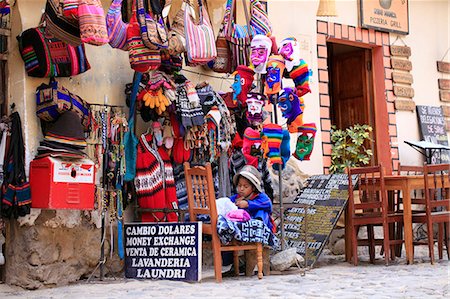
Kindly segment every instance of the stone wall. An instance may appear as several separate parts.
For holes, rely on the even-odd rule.
[[[6,233],[7,244],[6,249],[5,279],[7,284],[20,286],[29,289],[33,289],[65,285],[90,276],[96,267],[100,259],[101,231],[96,225],[94,220],[98,220],[96,212],[41,210],[33,220],[31,215],[28,219],[14,220],[7,222]],[[105,251],[106,258],[105,274],[109,274],[111,271],[116,273],[122,271],[123,265],[115,252],[109,259],[110,244],[109,227],[106,228]],[[99,277],[98,268],[93,277]]]

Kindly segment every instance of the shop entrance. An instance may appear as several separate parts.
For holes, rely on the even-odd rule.
[[[330,110],[331,124],[336,126],[339,129],[345,129],[356,124],[369,124],[374,130],[372,136],[373,141],[365,146],[371,148],[374,154],[372,163],[377,164],[377,151],[374,145],[376,141],[374,103],[373,91],[372,56],[371,49],[362,48],[343,44],[327,42],[328,58],[328,68],[330,80],[329,89],[331,105]]]

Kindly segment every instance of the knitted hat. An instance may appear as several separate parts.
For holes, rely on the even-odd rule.
[[[283,136],[282,127],[279,125],[270,123],[263,126],[262,133],[262,144],[264,152],[264,156],[269,158],[272,164],[282,164],[280,149],[281,144]]]
[[[265,85],[264,92],[267,95],[277,94],[281,90],[283,73],[285,68],[284,60],[281,55],[271,55],[268,60],[267,65],[267,72]]]
[[[261,145],[262,141],[261,139],[260,132],[249,127],[245,129],[244,134],[242,151],[247,161],[247,164],[257,167],[260,154],[258,156],[258,149],[261,150]]]
[[[315,123],[309,123],[297,128],[299,133],[298,137],[295,151],[293,155],[296,158],[301,161],[306,160],[310,160],[310,156],[313,150],[316,131],[317,131]]]
[[[247,94],[251,88],[252,83],[254,79],[255,72],[250,68],[244,65],[239,65],[234,73],[235,77],[235,81],[232,85],[233,93],[233,101],[238,101],[241,105],[246,102]]]
[[[251,92],[247,94],[247,101],[246,99],[247,106],[247,110],[246,114],[248,122],[251,124],[255,126],[261,124],[263,121],[263,107],[266,99],[267,99],[265,95],[259,93],[255,93]]]
[[[64,113],[59,117],[51,128],[47,132],[45,136],[44,140],[48,141],[52,141],[64,144],[69,145],[75,146],[79,148],[83,148],[87,146],[84,135],[84,130],[79,117],[77,113],[69,110]]]
[[[255,73],[266,74],[266,66],[268,58],[271,52],[272,44],[272,40],[268,37],[264,35],[259,34],[255,35],[251,41],[251,53],[250,57]]]
[[[281,144],[280,148],[280,152],[282,160],[282,169],[284,169],[288,160],[289,160],[291,154],[290,149],[290,134],[287,130],[283,129],[282,132],[283,135]],[[274,164],[273,167],[276,171],[279,167],[278,164]]]
[[[261,174],[258,170],[258,169],[253,166],[249,165],[245,165],[233,178],[233,182],[235,186],[238,184],[239,177],[242,176],[250,181],[255,187],[259,192],[262,192],[261,181]]]
[[[309,85],[309,71],[308,66],[304,60],[300,59],[299,63],[293,67],[293,69],[288,73],[290,78],[293,79],[295,86],[297,90],[297,96],[300,97],[310,92],[311,92]]]
[[[297,41],[294,37],[289,37],[281,41],[280,46],[278,50],[279,54],[285,59],[286,69],[289,73],[291,71],[294,66],[298,64],[301,58],[300,57],[300,49],[299,45]]]
[[[299,99],[292,88],[284,88],[281,93],[278,99],[278,106],[282,112],[282,116],[287,119],[287,124],[290,125],[299,115],[303,113],[303,111],[301,108]]]

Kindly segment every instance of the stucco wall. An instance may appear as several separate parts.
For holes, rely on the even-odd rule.
[[[410,59],[413,68],[411,72],[414,79],[412,86],[415,92],[414,101],[418,105],[440,106],[443,104],[439,99],[438,78],[450,78],[448,74],[445,76],[437,71],[436,61],[441,60],[450,46],[450,1],[446,0],[428,1],[423,1],[415,0],[410,2],[410,34],[407,36],[400,36],[402,40],[398,40],[395,45],[403,45],[402,41],[411,48],[411,55]],[[397,111],[398,143],[401,163],[417,165],[423,163],[423,157],[408,145],[404,143],[404,140],[420,140],[419,130],[416,112]],[[398,37],[394,34],[391,38],[391,44]],[[450,58],[448,53],[444,60],[448,62]]]

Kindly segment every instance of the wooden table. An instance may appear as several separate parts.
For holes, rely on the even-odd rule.
[[[411,192],[414,190],[424,189],[424,177],[421,175],[384,175],[385,183],[385,187],[387,191],[394,191],[398,190],[402,192],[403,204],[404,237],[405,244],[406,258],[408,264],[413,264],[414,259],[413,240],[412,217],[411,196]],[[350,239],[346,238],[346,257],[347,261],[351,261],[351,245],[348,244]],[[433,177],[429,177],[430,185],[433,185],[432,181]],[[446,182],[446,187],[450,187],[450,183]],[[347,229],[346,231],[346,235],[347,237]]]

